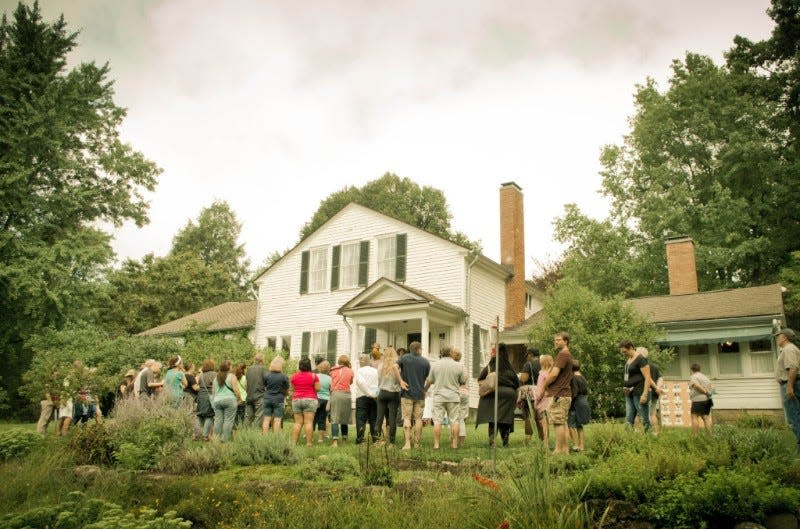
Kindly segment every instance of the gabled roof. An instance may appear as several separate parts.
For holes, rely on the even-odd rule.
[[[654,323],[681,322],[759,316],[774,316],[783,314],[782,288],[778,283],[763,286],[713,291],[679,295],[668,295],[634,298],[628,300],[636,311],[651,318]]]
[[[654,323],[659,324],[755,317],[761,316],[772,318],[783,315],[782,287],[778,283],[764,286],[702,292],[692,294],[652,296],[625,300],[639,313],[650,318]],[[501,339],[509,343],[526,343],[528,333],[533,325],[539,322],[544,315],[544,311],[539,311],[515,326],[504,329],[501,333]]]
[[[350,202],[327,220],[314,231],[305,238],[301,240],[289,250],[279,259],[257,276],[253,281],[255,283],[278,263],[291,253],[295,251],[301,244],[339,216],[346,210],[356,207],[364,209],[408,226],[411,228],[447,242],[465,250],[469,249],[441,236],[418,227],[405,221],[355,202]],[[481,254],[479,254],[480,261],[487,266],[501,273],[511,275],[508,268]]]
[[[251,328],[255,327],[257,301],[248,301],[244,302],[227,302],[183,317],[142,332],[137,335],[142,336],[171,335],[183,335],[193,327],[200,326],[204,331],[213,332]]]
[[[407,285],[398,283],[387,278],[383,277],[374,282],[342,306],[336,313],[341,314],[348,311],[398,306],[419,305],[432,305],[446,311],[464,315],[464,310],[424,291],[413,288]]]
[[[544,310],[539,310],[523,321],[514,326],[505,328],[500,334],[500,341],[513,344],[520,343],[528,343],[528,334],[533,326],[541,321],[544,317]]]

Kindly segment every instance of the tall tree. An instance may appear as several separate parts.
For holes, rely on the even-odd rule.
[[[140,261],[130,259],[125,261],[120,269],[108,273],[110,292],[101,312],[100,322],[111,335],[134,334],[198,311],[224,302],[245,299],[240,287],[232,283],[229,268],[219,264],[208,265],[196,256],[186,253],[180,253],[159,257],[149,254]]]
[[[564,272],[590,278],[593,285],[614,285],[615,292],[636,295],[665,292],[664,237],[687,234],[696,241],[699,283],[702,289],[754,285],[774,280],[800,240],[800,211],[795,206],[800,198],[798,152],[787,145],[787,129],[775,117],[782,112],[780,103],[763,96],[769,80],[724,66],[716,66],[709,58],[689,53],[683,61],[674,61],[668,89],[662,93],[651,79],[636,90],[636,113],[631,120],[631,130],[621,145],[607,146],[602,153],[602,193],[612,199],[610,218],[601,222],[586,218],[573,207],[557,224],[557,238],[569,244]]]
[[[248,275],[249,262],[246,257],[244,246],[238,242],[242,226],[235,213],[227,202],[221,201],[214,201],[211,206],[203,209],[199,215],[196,223],[190,220],[182,230],[174,237],[171,254],[175,255],[185,253],[196,257],[209,266],[219,266],[228,270],[231,277],[231,289],[235,291],[235,285],[244,288]]]
[[[86,316],[85,296],[88,286],[113,255],[109,243],[110,237],[96,228],[99,221],[118,225],[129,219],[142,226],[147,220],[147,205],[141,192],[153,189],[159,168],[120,140],[118,129],[126,112],[115,104],[108,66],[85,63],[67,70],[66,56],[76,45],[76,33],[68,33],[63,16],[50,25],[42,20],[38,4],[31,7],[19,3],[11,21],[4,15],[0,24],[0,314],[0,349],[5,367],[0,396],[15,398],[20,375],[29,362],[30,352],[23,347],[26,338],[46,327],[58,327]]]
[[[211,206],[202,210],[196,222],[191,221],[174,237],[171,252],[162,258],[149,253],[140,261],[128,258],[119,269],[111,272],[107,276],[109,287],[100,320],[111,335],[134,334],[192,313],[224,302],[242,300],[247,297],[246,276],[249,264],[245,257],[243,246],[238,243],[241,226],[229,205],[224,202],[214,202]]]
[[[470,241],[464,234],[452,230],[451,223],[452,218],[444,195],[440,190],[427,186],[421,187],[408,178],[402,178],[391,173],[386,173],[381,178],[369,182],[360,188],[351,186],[333,193],[323,200],[309,222],[304,225],[300,234],[301,240],[307,237],[338,212],[351,202],[355,202],[415,226],[463,246],[479,248],[480,244]]]
[[[767,96],[782,103],[785,111],[781,117],[785,120],[785,126],[791,130],[794,141],[800,140],[800,3],[796,0],[772,0],[772,5],[766,12],[776,23],[770,38],[759,42],[753,42],[746,38],[738,35],[734,38],[734,46],[726,55],[728,63],[735,70],[748,72],[768,80],[768,89],[763,92]]]
[[[624,409],[624,398],[619,388],[622,382],[624,361],[617,346],[622,339],[632,339],[636,344],[648,347],[652,353],[650,358],[665,368],[671,359],[669,351],[661,351],[654,342],[659,332],[657,327],[641,315],[635,312],[631,306],[618,297],[604,298],[569,277],[559,282],[546,296],[541,319],[531,329],[529,341],[537,346],[543,353],[552,351],[552,339],[555,333],[565,331],[571,335],[570,351],[582,364],[581,370],[585,375],[592,389],[589,396],[594,414],[601,416],[621,416]]]

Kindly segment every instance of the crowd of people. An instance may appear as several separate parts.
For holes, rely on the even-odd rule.
[[[348,355],[340,355],[333,366],[323,357],[301,357],[296,372],[287,377],[284,357],[275,355],[267,367],[263,353],[256,354],[251,365],[223,360],[218,367],[213,359],[204,359],[198,371],[194,364],[185,365],[180,355],[169,359],[163,376],[161,362],[147,359],[138,370],[128,370],[117,389],[117,399],[162,397],[168,405],[185,408],[195,415],[196,439],[229,441],[237,427],[256,427],[266,433],[280,432],[285,414],[293,414],[291,437],[295,444],[303,438],[308,447],[318,443],[330,442],[333,447],[347,441],[351,423],[355,421],[355,443],[371,442],[397,444],[399,428],[403,433],[403,450],[419,448],[423,424],[433,424],[433,449],[441,447],[443,427],[448,426],[450,448],[462,447],[467,434],[466,421],[469,414],[469,380],[459,349],[446,345],[433,365],[422,353],[421,342],[412,342],[407,349],[373,345],[371,352],[361,356],[358,369],[353,369]],[[580,452],[585,449],[583,428],[591,419],[589,400],[590,385],[569,349],[570,337],[565,331],[554,335],[554,355],[544,354],[530,347],[520,373],[510,363],[508,348],[501,342],[478,376],[478,383],[492,381],[487,391],[481,391],[475,425],[487,424],[490,447],[499,435],[502,445],[507,447],[519,413],[524,427],[524,445],[531,445],[535,429],[541,442],[549,442],[551,426],[554,431],[556,453]],[[664,382],[657,366],[648,360],[648,351],[626,339],[618,344],[625,361],[622,375],[627,423],[633,426],[639,421],[644,431],[658,433],[658,405]],[[81,389],[75,398],[60,403],[45,394],[38,429],[43,434],[51,420],[56,419],[57,435],[63,435],[72,424],[103,418],[98,401],[88,391]],[[713,384],[695,363],[689,383],[693,431],[705,430],[710,434]]]

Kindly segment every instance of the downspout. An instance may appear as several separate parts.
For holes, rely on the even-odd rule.
[[[468,358],[473,359],[474,355],[472,349],[473,340],[471,334],[471,270],[480,256],[480,252],[474,250],[470,253],[474,253],[474,257],[467,267],[465,293],[466,301],[465,305],[467,315],[465,319],[465,337],[467,337],[467,341],[465,349],[468,351]]]
[[[347,350],[349,355],[352,355],[352,347],[351,338],[353,334],[351,325],[349,324],[345,315],[342,315],[344,325],[348,330],[348,338],[347,342],[348,346]],[[351,358],[351,365],[355,366],[354,371],[358,368],[359,364],[359,358],[354,358],[356,359]]]

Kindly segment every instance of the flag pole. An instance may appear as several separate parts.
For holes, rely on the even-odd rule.
[[[496,322],[494,326],[494,348],[495,354],[494,358],[495,362],[495,376],[494,399],[493,431],[492,442],[492,459],[493,471],[496,475],[496,461],[497,445],[496,440],[498,432],[498,408],[499,402],[498,398],[499,380],[499,375],[498,371],[499,361],[498,357],[499,353],[499,316],[496,316]]]

